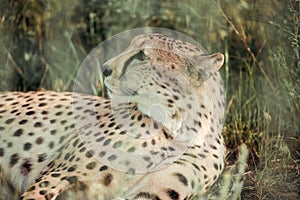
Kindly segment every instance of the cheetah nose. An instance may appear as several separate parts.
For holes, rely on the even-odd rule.
[[[106,64],[105,63],[102,67],[102,70],[104,77],[107,77],[111,75],[112,73],[112,69]]]

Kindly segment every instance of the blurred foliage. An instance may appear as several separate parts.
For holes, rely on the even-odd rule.
[[[74,77],[85,56],[97,45],[104,40],[116,34],[129,29],[148,26],[169,28],[185,33],[200,43],[209,52],[221,52],[225,54],[226,62],[221,72],[225,82],[227,98],[227,117],[224,129],[224,135],[228,149],[228,166],[234,164],[237,158],[240,145],[244,143],[248,146],[249,152],[247,174],[244,188],[242,192],[243,198],[262,199],[274,199],[274,190],[279,192],[276,198],[297,199],[297,183],[299,187],[299,172],[295,166],[299,166],[300,153],[300,124],[300,68],[299,41],[300,5],[299,0],[225,0],[221,1],[213,0],[188,0],[184,1],[164,0],[143,1],[139,0],[90,0],[86,1],[70,0],[57,1],[41,0],[16,1],[12,0],[2,0],[0,10],[0,90],[54,90],[59,91],[72,90]],[[289,167],[281,168],[276,168],[276,172],[270,172],[272,166],[294,166],[292,171]],[[281,189],[276,185],[275,190],[271,185],[280,179]],[[284,192],[286,187],[292,188],[289,192],[291,196],[285,196]],[[98,90],[103,89],[100,83]]]

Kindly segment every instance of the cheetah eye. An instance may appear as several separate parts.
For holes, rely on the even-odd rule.
[[[144,61],[147,57],[144,52],[145,51],[140,50],[136,55],[135,53],[135,58],[141,61]]]
[[[122,72],[120,76],[123,76],[126,72],[129,65],[136,60],[143,61],[147,59],[147,57],[144,52],[145,51],[141,50],[140,51],[132,56],[126,61],[122,70]]]

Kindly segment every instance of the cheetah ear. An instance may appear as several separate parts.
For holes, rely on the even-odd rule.
[[[206,80],[208,79],[215,73],[220,69],[224,62],[224,57],[222,53],[216,53],[216,54],[201,56],[200,57],[198,60],[198,66],[196,65],[198,68],[199,75],[200,75],[202,79]]]

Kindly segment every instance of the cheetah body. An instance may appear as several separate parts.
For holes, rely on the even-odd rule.
[[[206,191],[215,181],[223,169],[225,149],[221,133],[224,111],[224,94],[222,81],[218,70],[223,62],[223,56],[219,54],[208,55],[202,50],[191,44],[159,34],[138,35],[123,53],[107,62],[103,71],[111,99],[76,93],[38,92],[0,92],[0,161],[2,180],[8,180],[22,196],[22,199],[55,199],[66,190],[73,187],[89,191],[85,197],[89,199],[112,199],[117,198],[130,199],[189,199]],[[150,110],[157,106],[164,109],[164,117]]]

